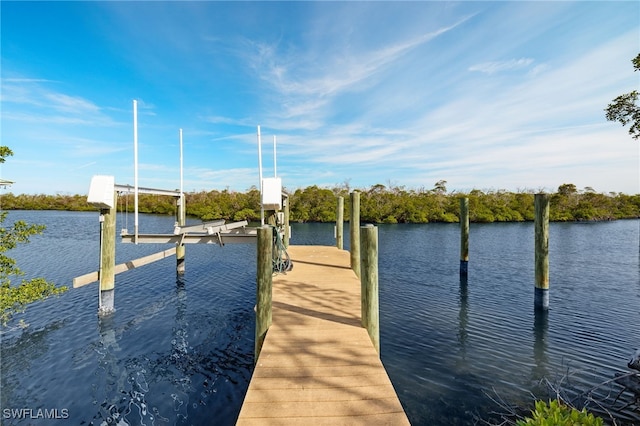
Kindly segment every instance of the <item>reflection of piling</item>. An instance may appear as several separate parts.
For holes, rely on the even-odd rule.
[[[367,330],[376,351],[380,354],[379,318],[378,273],[378,229],[371,224],[361,227],[361,246],[362,250],[361,257],[361,310],[362,324]]]
[[[99,278],[100,282],[99,299],[99,315],[112,313],[115,310],[114,305],[115,281],[115,254],[116,232],[116,216],[117,208],[116,195],[114,192],[114,201],[113,206],[109,209],[101,209],[100,216],[101,227],[100,238],[100,257]]]
[[[460,275],[465,276],[468,274],[469,248],[469,198],[464,197],[460,199],[460,226],[461,234],[460,257]]]
[[[183,274],[185,271],[185,252],[186,252],[184,244],[176,243],[176,270],[178,274]],[[178,226],[183,228],[186,224],[186,212],[185,199],[184,194],[180,194],[180,196],[178,199]]]
[[[272,263],[273,231],[273,227],[267,225],[258,228],[257,241],[257,279],[256,302],[256,315],[255,338],[254,361],[257,362],[267,331],[272,321],[272,282],[273,268]]]
[[[547,310],[549,307],[549,259],[548,257],[549,251],[548,247],[549,243],[549,198],[548,194],[535,194],[535,284],[534,307],[538,310]]]
[[[350,264],[357,277],[360,277],[360,194],[357,190],[351,193],[350,229]]]
[[[534,390],[541,393],[547,390],[545,386],[542,385],[542,379],[548,376],[547,366],[548,364],[548,358],[546,354],[547,344],[548,318],[548,310],[535,310],[534,315],[534,335],[533,354],[535,365],[532,371],[532,381],[539,383],[539,389]]]
[[[190,361],[189,351],[188,332],[189,326],[187,318],[187,295],[184,275],[180,274],[176,276],[175,307],[174,327],[172,329],[171,350],[170,361],[176,368],[175,386],[172,398],[180,403],[174,405],[175,414],[178,418],[182,417],[186,419],[188,414],[188,406],[191,384],[190,376],[188,368]],[[182,377],[179,376],[181,371]]]
[[[458,336],[460,345],[464,349],[466,344],[467,336],[468,314],[468,276],[460,276],[459,297],[459,303],[460,307],[459,316],[459,331]]]
[[[103,424],[116,424],[121,418],[121,413],[119,409],[122,404],[122,400],[119,396],[127,388],[129,375],[127,369],[122,367],[118,361],[118,355],[121,351],[113,322],[114,316],[101,316],[98,320],[98,325],[99,341],[96,349],[97,355],[98,368],[93,378],[94,384],[92,387],[93,398],[100,403],[95,407],[100,412],[93,418],[100,417],[103,419]]]
[[[466,348],[468,337],[468,333],[467,329],[469,320],[469,316],[468,312],[469,308],[468,303],[468,275],[460,275],[459,294],[459,305],[458,328],[457,336],[460,356],[456,361],[458,371],[462,371],[468,369],[468,364]]]
[[[343,249],[343,239],[344,205],[344,199],[341,195],[337,200],[336,229],[336,247],[341,250]]]

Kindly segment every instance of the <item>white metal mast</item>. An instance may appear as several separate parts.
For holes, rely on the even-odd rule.
[[[258,125],[257,128],[258,150],[259,164],[260,194],[261,216],[261,225],[264,226],[264,208],[262,203],[263,183],[262,157],[261,146],[261,142],[260,125]]]
[[[179,217],[180,225],[183,226],[186,224],[181,222],[183,222],[185,217],[184,214],[186,211],[184,192],[183,185],[184,187],[183,168],[183,129],[181,128],[179,129],[180,149],[180,200],[179,198],[180,204],[180,211],[182,212]]]
[[[138,244],[138,201],[138,139],[137,116],[137,100],[133,100],[134,131],[134,243]]]
[[[179,130],[180,142],[180,193],[181,199],[183,196],[183,130],[181,129]]]
[[[276,137],[274,134],[273,139],[273,148],[274,166],[274,177],[277,177],[276,160]]]

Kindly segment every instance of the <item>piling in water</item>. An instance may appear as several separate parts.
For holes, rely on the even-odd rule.
[[[460,199],[460,225],[461,235],[460,258],[460,275],[465,276],[468,274],[469,248],[469,204],[468,206],[469,198],[464,197]]]
[[[378,277],[378,228],[370,224],[362,227],[360,236],[362,249],[361,258],[361,319],[363,327],[366,328],[376,351],[380,354],[379,314]]]
[[[284,221],[283,227],[284,225],[284,247],[287,248],[289,247],[289,241],[291,236],[290,233],[290,216],[289,197],[287,196],[283,198]]]
[[[549,242],[549,194],[535,194],[535,283],[534,306],[536,310],[548,310],[549,306]]]
[[[256,318],[255,335],[254,362],[257,362],[267,331],[272,322],[272,283],[273,267],[272,263],[273,241],[273,226],[266,225],[259,228],[257,234],[257,276],[256,299]]]
[[[357,190],[351,193],[350,229],[350,265],[357,277],[360,277],[360,194]]]
[[[337,200],[336,225],[336,247],[341,250],[343,249],[343,239],[344,205],[344,199],[341,195]]]
[[[99,315],[106,315],[114,312],[115,274],[115,255],[116,233],[116,217],[117,207],[116,193],[114,193],[114,201],[113,206],[109,209],[101,209],[100,214],[100,258],[99,279],[100,283],[99,296]]]

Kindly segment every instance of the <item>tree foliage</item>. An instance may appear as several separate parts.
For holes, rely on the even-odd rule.
[[[542,401],[536,401],[534,409],[531,416],[516,422],[516,426],[602,426],[604,423],[602,418],[596,417],[585,409],[581,410],[568,406],[557,400],[552,400],[548,402]]]
[[[617,97],[609,104],[605,110],[607,120],[612,121],[618,121],[624,126],[630,123],[629,134],[635,139],[640,138],[640,105],[637,104],[638,98],[638,90],[634,90],[630,92]],[[640,71],[640,52],[632,61],[634,67],[634,71]]]
[[[58,287],[42,278],[27,280],[23,279],[19,285],[11,285],[11,278],[24,275],[23,271],[18,267],[15,259],[7,256],[6,252],[14,248],[19,244],[29,242],[29,236],[40,234],[46,229],[43,225],[28,224],[23,221],[17,221],[10,227],[2,226],[9,212],[3,211],[0,214],[0,324],[6,326],[15,313],[24,311],[27,304],[67,291],[67,287]],[[8,147],[0,146],[0,163],[5,162],[5,157],[14,154]]]
[[[467,193],[456,192],[446,193],[446,181],[440,180],[430,189],[422,188],[409,190],[401,186],[377,184],[367,188],[360,188],[360,203],[361,221],[372,223],[408,223],[457,222],[459,214],[459,197],[468,197],[470,220],[475,223],[532,221],[534,217],[534,191],[524,190],[513,192],[502,190],[483,191],[475,189]],[[619,193],[598,193],[589,187],[579,190],[573,183],[561,184],[555,193],[551,194],[550,219],[555,221],[611,220],[640,217],[640,194],[630,195]],[[260,217],[259,191],[254,187],[243,193],[226,190],[220,191],[205,191],[186,194],[187,215],[205,220],[224,219],[228,221],[258,221]],[[349,219],[349,187],[342,185],[331,189],[315,186],[295,190],[290,196],[290,221],[295,222],[332,222],[336,220],[336,198],[341,195],[345,200],[345,220]],[[86,203],[86,195],[18,195],[8,194],[3,196],[2,205],[4,209],[92,210],[96,210]],[[139,212],[146,213],[177,215],[176,201],[172,197],[142,194],[139,198]],[[133,212],[133,195],[121,195],[118,201],[118,212]]]

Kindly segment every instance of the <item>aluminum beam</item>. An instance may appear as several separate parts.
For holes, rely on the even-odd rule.
[[[138,193],[141,194],[164,195],[167,196],[180,197],[180,191],[168,190],[150,188],[138,187]],[[125,193],[134,193],[134,186],[128,185],[115,184],[114,187],[115,191]]]
[[[217,244],[221,245],[237,243],[254,243],[258,232],[254,229],[238,229],[218,233],[210,235],[206,234],[193,234],[195,233],[177,235],[167,234],[138,234],[138,243],[157,243],[190,244]],[[135,235],[131,234],[122,234],[121,239],[122,243],[134,243]]]
[[[175,227],[174,234],[202,233],[206,233],[210,235],[234,229],[246,227],[249,223],[246,221],[242,221],[225,224],[223,220],[203,223],[199,225],[195,225],[186,227]]]

